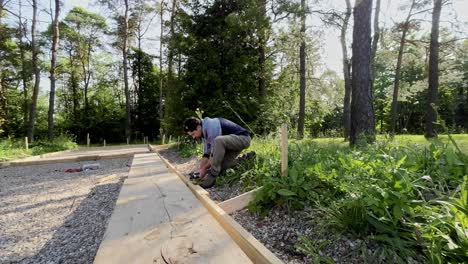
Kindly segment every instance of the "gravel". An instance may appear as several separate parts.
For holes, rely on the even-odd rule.
[[[325,226],[319,212],[307,207],[304,210],[291,212],[283,208],[274,208],[266,217],[261,218],[245,209],[232,213],[232,217],[277,256],[286,263],[292,264],[303,263],[349,263],[353,264],[368,263],[384,263],[381,255],[383,248],[377,243],[369,238],[363,239],[353,236],[337,232],[329,227]],[[311,253],[307,255],[296,248],[297,244],[304,244],[298,239],[302,236],[311,241],[308,252]],[[415,260],[411,258],[404,260],[408,263],[420,263]],[[394,263],[397,261],[392,259],[386,259],[390,263]]]
[[[113,210],[123,182],[128,175],[131,158],[114,159],[84,162],[64,163],[17,167],[13,167],[0,169],[0,263],[92,263],[105,231],[108,221]],[[96,170],[68,173],[63,171],[67,169],[81,168],[82,164],[99,163],[101,167]]]
[[[173,148],[159,151],[160,154],[176,167],[177,170],[188,177],[188,173],[189,173],[198,169],[200,161],[197,157],[183,158],[179,156],[177,149]],[[220,184],[216,183],[212,188],[206,189],[210,195],[210,197],[213,201],[220,202],[227,200],[242,194],[240,184],[236,183],[231,185],[225,184]]]

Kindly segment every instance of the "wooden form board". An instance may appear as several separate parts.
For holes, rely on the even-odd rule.
[[[146,145],[134,146],[126,147],[117,146],[102,148],[103,147],[93,148],[89,148],[79,149],[78,151],[70,150],[45,154],[40,155],[19,160],[4,162],[0,162],[0,168],[35,165],[47,164],[85,161],[120,158],[133,156],[134,154],[147,153],[148,150]],[[160,150],[170,148],[174,144],[168,144],[164,145],[153,146],[155,150]]]
[[[177,175],[169,172],[163,162],[153,153],[135,155],[129,176],[124,183],[103,239],[95,258],[95,263],[218,263],[252,263],[246,255],[229,236],[200,202],[180,179]]]
[[[247,255],[253,263],[266,264],[282,264],[283,262],[252,235],[239,224],[226,212],[217,204],[209,198],[209,194],[198,185],[194,185],[171,164],[167,160],[160,156],[160,157],[169,169],[180,177],[211,214],[221,225],[224,229]]]
[[[262,187],[255,189],[232,198],[228,200],[222,202],[217,205],[227,213],[230,214],[237,211],[241,210],[247,207],[250,202],[255,198],[255,193]]]

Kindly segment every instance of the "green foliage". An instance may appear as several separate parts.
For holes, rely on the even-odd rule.
[[[312,260],[312,263],[335,263],[335,262],[332,258],[323,256],[322,257],[319,251],[324,247],[331,241],[326,241],[326,240],[319,242],[321,243],[316,243],[313,241],[302,235],[299,239],[299,243],[295,245],[296,248],[302,252]]]
[[[426,145],[410,144],[384,140],[360,149],[350,149],[343,144],[319,143],[308,141],[289,141],[289,177],[280,177],[279,150],[278,141],[272,138],[266,139],[258,139],[262,144],[251,146],[258,154],[255,163],[247,173],[250,177],[250,182],[262,187],[248,208],[262,215],[266,215],[271,207],[283,207],[289,210],[297,210],[307,206],[316,207],[322,212],[324,225],[333,227],[339,232],[343,232],[373,240],[383,246],[373,255],[366,256],[370,259],[382,259],[402,263],[409,257],[419,261],[429,260],[433,263],[460,263],[466,255],[467,248],[467,203],[466,176],[463,185],[458,184],[466,173],[466,156],[449,137],[447,144],[433,141]],[[305,249],[308,244],[302,241],[300,246],[314,256],[314,248]]]
[[[75,143],[73,138],[69,136],[65,135],[61,135],[61,136],[54,138],[55,139],[51,141],[41,140],[35,141],[34,143],[30,145],[31,154],[34,155],[38,155],[46,153],[61,151],[65,150],[74,149],[78,147],[79,146]]]
[[[72,137],[66,135],[62,135],[57,137],[52,141],[40,140],[33,143],[29,145],[29,149],[30,150],[26,151],[25,146],[24,139],[12,139],[8,138],[6,139],[0,140],[0,161],[12,160],[13,159],[23,158],[32,155],[38,155],[46,153],[67,150],[77,148],[77,145],[74,141]]]
[[[182,119],[191,115],[194,110],[198,108],[203,110],[207,116],[221,116],[239,122],[236,115],[222,105],[224,101],[228,101],[231,105],[248,124],[255,120],[259,112],[259,95],[257,89],[259,70],[257,47],[259,43],[257,31],[257,19],[258,14],[257,1],[228,1],[220,0],[214,2],[209,6],[202,6],[196,1],[190,6],[194,13],[181,15],[179,21],[182,31],[176,37],[181,41],[177,46],[181,55],[187,58],[181,78],[184,84],[183,92],[176,95],[182,100],[183,112]]]
[[[181,157],[185,158],[194,156],[199,157],[202,155],[202,148],[198,142],[191,139],[187,137],[183,137],[178,148],[179,153]]]

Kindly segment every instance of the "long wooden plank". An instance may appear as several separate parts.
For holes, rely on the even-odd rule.
[[[269,250],[252,235],[239,224],[211,199],[206,191],[202,192],[198,189],[202,189],[198,185],[194,185],[172,165],[158,153],[161,158],[169,169],[178,175],[181,179],[185,179],[184,181],[193,193],[202,203],[211,214],[221,225],[224,229],[247,255],[253,263],[268,264],[279,264],[283,263],[280,259]]]
[[[102,242],[95,258],[95,263],[234,263],[252,263],[249,259],[196,198],[177,175],[169,172],[157,155],[149,153],[135,155],[128,179],[124,183]]]
[[[77,162],[82,161],[94,161],[104,159],[112,159],[117,158],[130,157],[136,154],[146,153],[148,152],[146,144],[139,147],[137,146],[132,146],[127,148],[118,146],[102,148],[103,147],[93,148],[84,148],[77,151],[66,151],[44,154],[37,156],[29,157],[24,159],[4,162],[0,162],[0,168],[46,164],[55,163]],[[153,146],[157,150],[167,149],[171,147],[175,144],[168,144],[164,145]]]
[[[255,196],[256,192],[262,187],[255,189],[232,198],[228,200],[222,202],[217,205],[222,209],[228,214],[241,210],[247,207],[250,202],[255,198]]]

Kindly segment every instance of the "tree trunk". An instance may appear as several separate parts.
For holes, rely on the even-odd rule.
[[[32,60],[32,66],[35,76],[35,80],[30,110],[28,132],[28,138],[29,142],[34,142],[34,131],[36,119],[36,112],[40,81],[40,69],[38,66],[39,62],[38,61],[38,54],[39,52],[36,41],[36,34],[35,32],[37,20],[37,0],[32,0],[33,13],[33,17],[31,31],[31,38]]]
[[[391,136],[395,135],[396,131],[396,123],[398,115],[398,106],[399,86],[401,74],[401,70],[402,60],[404,52],[406,41],[406,36],[409,29],[410,21],[414,7],[415,3],[415,0],[413,0],[407,17],[403,26],[402,37],[401,35],[399,50],[397,59],[397,63],[395,71],[394,84],[393,96],[391,108]]]
[[[371,61],[372,77],[374,81],[375,75],[374,77],[375,65],[375,58],[378,45],[378,41],[380,37],[379,19],[380,9],[380,5],[381,1],[380,0],[376,0],[376,6],[374,16],[374,36],[372,40],[372,46]]]
[[[298,138],[301,139],[304,137],[304,132],[305,110],[305,100],[306,78],[306,67],[305,63],[306,53],[305,49],[306,45],[305,40],[305,33],[306,29],[305,25],[306,17],[306,11],[305,0],[301,0],[301,30],[300,28],[301,35],[301,39],[300,52],[299,57],[300,55],[300,100],[299,107],[298,130]]]
[[[266,60],[265,49],[266,45],[267,37],[265,33],[265,29],[263,24],[263,20],[266,15],[266,0],[258,0],[258,6],[260,10],[260,17],[258,21],[259,41],[258,51],[259,59],[258,58],[259,66],[259,77],[258,82],[259,88],[259,94],[260,102],[263,102],[266,97],[266,73],[265,66]]]
[[[436,133],[434,122],[438,121],[437,120],[437,115],[436,108],[438,104],[438,90],[439,74],[438,70],[439,52],[439,44],[438,40],[439,34],[439,25],[440,17],[442,6],[442,0],[434,0],[434,5],[432,17],[432,24],[430,44],[429,66],[428,89],[428,102],[426,116],[425,133],[425,137],[428,138],[437,137],[437,131]]]
[[[130,95],[128,77],[128,60],[127,56],[128,48],[128,17],[129,7],[128,0],[124,0],[125,6],[124,21],[123,44],[122,52],[123,58],[123,71],[124,79],[125,97],[126,103],[125,101],[126,108],[125,131],[125,135],[128,139],[131,135],[131,124],[130,107],[131,109],[130,100]]]
[[[354,145],[364,143],[369,143],[375,141],[375,125],[373,103],[373,99],[371,89],[371,26],[372,0],[356,0],[354,11],[353,45],[352,46],[353,53],[352,66],[352,91],[351,114],[351,118],[350,145]]]
[[[71,50],[69,50],[69,57],[71,69],[70,76],[70,85],[72,89],[73,112],[74,123],[73,126],[75,129],[75,134],[79,133],[78,132],[77,129],[79,120],[78,115],[79,100],[78,99],[78,80],[77,76],[76,78],[74,57]]]
[[[173,78],[173,60],[174,54],[173,47],[169,47],[168,52],[168,78],[169,82],[171,82]],[[174,27],[176,12],[175,14],[176,10],[177,0],[172,0],[171,14],[170,21],[170,38],[173,38],[174,34]]]
[[[163,119],[163,110],[162,106],[163,102],[163,81],[162,83],[163,73],[162,67],[163,65],[162,57],[163,51],[162,53],[163,43],[162,45],[163,37],[163,29],[164,22],[163,18],[164,8],[164,1],[161,1],[161,13],[160,32],[160,45],[159,49],[160,65],[160,70],[159,89],[159,114],[160,124],[162,123]]]
[[[4,121],[4,119],[7,119],[5,114],[6,110],[6,95],[4,95],[3,76],[3,59],[0,55],[0,100],[2,107],[1,105],[0,112],[0,133],[3,132],[1,126],[1,125]],[[4,6],[4,4],[3,0],[0,0],[0,28],[2,25],[2,18]]]
[[[28,112],[29,114],[28,107],[29,103],[28,94],[28,89],[27,85],[28,81],[27,79],[25,51],[25,46],[23,42],[23,38],[26,34],[26,29],[23,24],[22,17],[22,5],[21,0],[19,2],[19,14],[18,19],[19,19],[18,23],[19,28],[18,32],[19,46],[21,65],[21,74],[23,89],[23,96],[24,100],[23,105],[23,127],[25,131],[28,126]]]
[[[88,119],[88,103],[89,105],[88,94],[89,86],[91,75],[90,62],[91,58],[92,44],[90,40],[87,44],[86,59],[85,61],[82,55],[80,60],[82,65],[83,74],[84,94],[84,103],[85,117],[87,121]]]
[[[51,80],[50,87],[49,107],[48,114],[48,135],[50,141],[54,138],[54,106],[55,100],[56,78],[56,70],[57,56],[57,52],[59,45],[59,25],[58,21],[60,13],[60,0],[55,0],[55,16],[53,20],[53,42],[51,52],[50,82]]]
[[[349,140],[350,126],[351,126],[350,119],[351,88],[350,64],[350,60],[348,57],[346,38],[347,30],[351,13],[352,13],[350,0],[346,0],[346,12],[342,27],[341,28],[340,38],[343,60],[342,58],[343,68],[343,72],[345,88],[344,100],[343,105],[344,105],[343,114],[344,138],[345,142]]]

